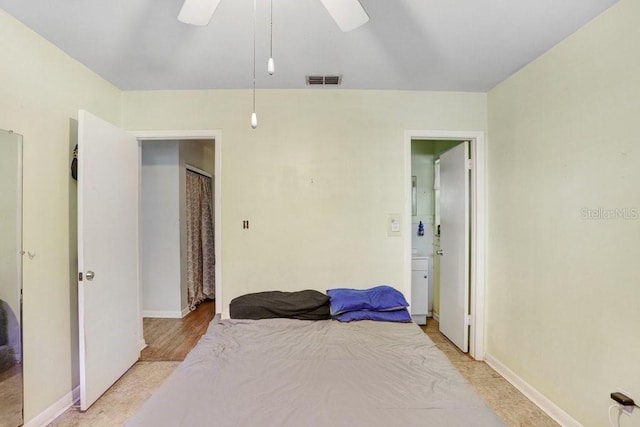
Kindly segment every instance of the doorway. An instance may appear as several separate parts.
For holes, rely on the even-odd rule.
[[[131,132],[139,140],[140,159],[142,159],[142,144],[164,144],[168,141],[185,141],[190,144],[207,143],[208,140],[213,148],[212,163],[213,205],[215,238],[214,245],[215,269],[214,268],[215,286],[214,296],[215,304],[215,312],[219,314],[222,310],[222,249],[221,204],[222,197],[221,188],[221,172],[222,168],[221,143],[221,132],[217,130],[202,130],[198,131],[147,131]],[[194,161],[186,158],[183,171],[186,176],[187,164],[190,170],[196,169],[205,173],[212,170],[207,167],[193,166]],[[143,313],[144,289],[144,284],[141,276],[140,295],[140,312]],[[181,317],[189,311],[182,312],[182,307],[186,307],[186,301],[181,301],[178,315],[164,317]],[[141,315],[140,324],[140,336],[143,336],[143,321]],[[144,262],[143,248],[141,247],[140,259]],[[142,217],[140,227],[142,231]],[[146,346],[143,342],[141,347]]]
[[[143,289],[140,274],[140,198],[141,140],[195,140],[208,139],[214,141],[216,172],[221,173],[221,132],[208,130],[196,131],[175,131],[128,132],[81,109],[78,113],[78,295],[79,357],[81,410],[86,410],[101,395],[130,367],[137,361],[144,346],[142,308]],[[217,268],[215,274],[218,284],[215,294],[218,312],[222,302],[221,269]],[[222,233],[218,232],[215,252],[217,260],[221,263]],[[221,193],[221,179],[217,178],[215,204],[220,207]],[[220,231],[221,210],[217,208],[214,223]],[[116,307],[119,316],[112,316]]]
[[[213,185],[215,181],[214,140],[141,140],[140,182],[140,273],[142,284],[142,315],[146,318],[183,318],[206,298],[214,299],[215,276],[215,230],[213,222]]]
[[[434,140],[412,139],[411,151],[412,201],[411,239],[412,251],[412,313],[414,321],[420,325],[425,325],[427,316],[439,321],[440,306],[439,265],[441,258],[438,253],[440,249],[441,224],[440,205],[440,157],[465,141],[457,140]]]
[[[485,240],[484,203],[484,185],[485,181],[484,152],[484,132],[415,130],[405,132],[404,155],[405,172],[404,177],[405,210],[404,223],[411,232],[404,235],[405,294],[409,296],[409,303],[413,297],[411,284],[414,262],[414,246],[412,241],[413,229],[413,208],[414,192],[412,182],[412,141],[422,140],[429,141],[442,141],[441,144],[455,145],[461,141],[469,141],[471,159],[468,164],[470,168],[469,195],[470,240],[469,255],[469,288],[468,313],[462,321],[469,332],[468,344],[469,354],[477,360],[482,360],[484,356],[484,255]],[[429,217],[423,227],[434,226],[434,237],[437,232],[435,214],[431,224],[429,224]]]

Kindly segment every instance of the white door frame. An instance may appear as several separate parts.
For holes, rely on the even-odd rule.
[[[413,139],[434,140],[470,140],[471,160],[471,202],[470,207],[471,229],[470,306],[471,312],[469,352],[472,357],[477,360],[484,360],[485,284],[486,228],[486,212],[485,208],[486,194],[485,133],[480,131],[407,130],[404,134],[404,197],[405,201],[404,218],[405,230],[411,230],[411,143]],[[411,303],[411,268],[412,250],[411,232],[403,233],[404,243],[404,274],[405,282],[404,289]]]
[[[222,243],[222,181],[222,130],[149,130],[147,131],[130,131],[128,132],[137,137],[141,152],[141,145],[140,141],[155,140],[214,140],[215,165],[214,170],[215,177],[214,182],[214,222],[215,238],[214,242],[215,266],[215,305],[216,313],[222,313]],[[139,288],[140,295],[143,287],[140,279]],[[142,305],[142,295],[139,296]],[[142,313],[142,306],[139,311]],[[139,179],[139,187],[141,183]]]

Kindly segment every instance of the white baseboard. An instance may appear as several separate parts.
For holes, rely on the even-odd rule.
[[[439,322],[439,314],[435,312],[433,312],[433,319]]]
[[[75,403],[79,401],[80,395],[79,385],[66,395],[32,419],[25,423],[24,427],[42,427],[48,425],[61,415]]]
[[[484,361],[491,367],[508,381],[548,415],[563,427],[582,427],[582,425],[554,403],[501,362],[490,354],[485,353],[484,357]]]
[[[180,318],[184,317],[181,311],[159,311],[147,310],[143,310],[142,313],[143,318]]]
[[[190,311],[188,307],[184,307],[186,308],[183,308],[181,313],[181,317],[185,317],[186,315],[190,313]]]

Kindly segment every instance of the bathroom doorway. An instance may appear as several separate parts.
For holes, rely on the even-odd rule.
[[[415,139],[411,141],[412,210],[411,231],[412,285],[412,302],[414,321],[419,324],[426,324],[426,318],[434,318],[439,321],[439,303],[440,299],[439,274],[439,257],[436,252],[440,247],[439,183],[439,155],[464,142],[459,140],[437,140]]]
[[[405,292],[410,295],[411,303],[415,304],[411,282],[414,275],[415,268],[424,267],[417,258],[427,258],[427,278],[431,272],[431,303],[426,306],[431,308],[431,314],[439,314],[441,298],[436,284],[438,280],[438,261],[434,262],[438,248],[438,225],[442,225],[440,218],[436,218],[436,185],[436,157],[467,140],[469,155],[463,165],[469,169],[468,189],[469,221],[469,233],[470,241],[467,253],[468,261],[467,300],[459,303],[465,308],[457,312],[459,329],[466,332],[468,339],[466,343],[462,342],[458,345],[476,359],[482,360],[484,355],[483,342],[484,304],[484,173],[484,132],[430,131],[405,131],[404,155],[405,159],[405,224],[411,224],[409,235],[404,237],[405,252]],[[425,162],[429,158],[430,170],[422,173],[426,182],[421,186],[418,179],[414,191],[413,176],[419,177],[420,173],[413,173],[412,150],[414,154],[421,153]],[[415,197],[417,202],[415,218],[413,214],[413,194],[422,191],[424,198],[421,206],[420,197]],[[421,151],[421,141],[427,141]],[[435,269],[429,266],[429,257],[431,262]]]

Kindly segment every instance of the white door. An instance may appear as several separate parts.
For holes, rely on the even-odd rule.
[[[138,144],[136,138],[85,111],[80,111],[78,119],[78,270],[81,275],[78,283],[80,362],[80,404],[82,412],[87,409],[121,376],[136,362],[139,356],[141,339],[139,329],[140,317],[138,283],[138,211],[139,171]]]
[[[468,142],[465,142],[444,153],[440,157],[440,254],[440,331],[464,352],[468,351],[469,334],[468,330],[469,294],[469,196]]]

